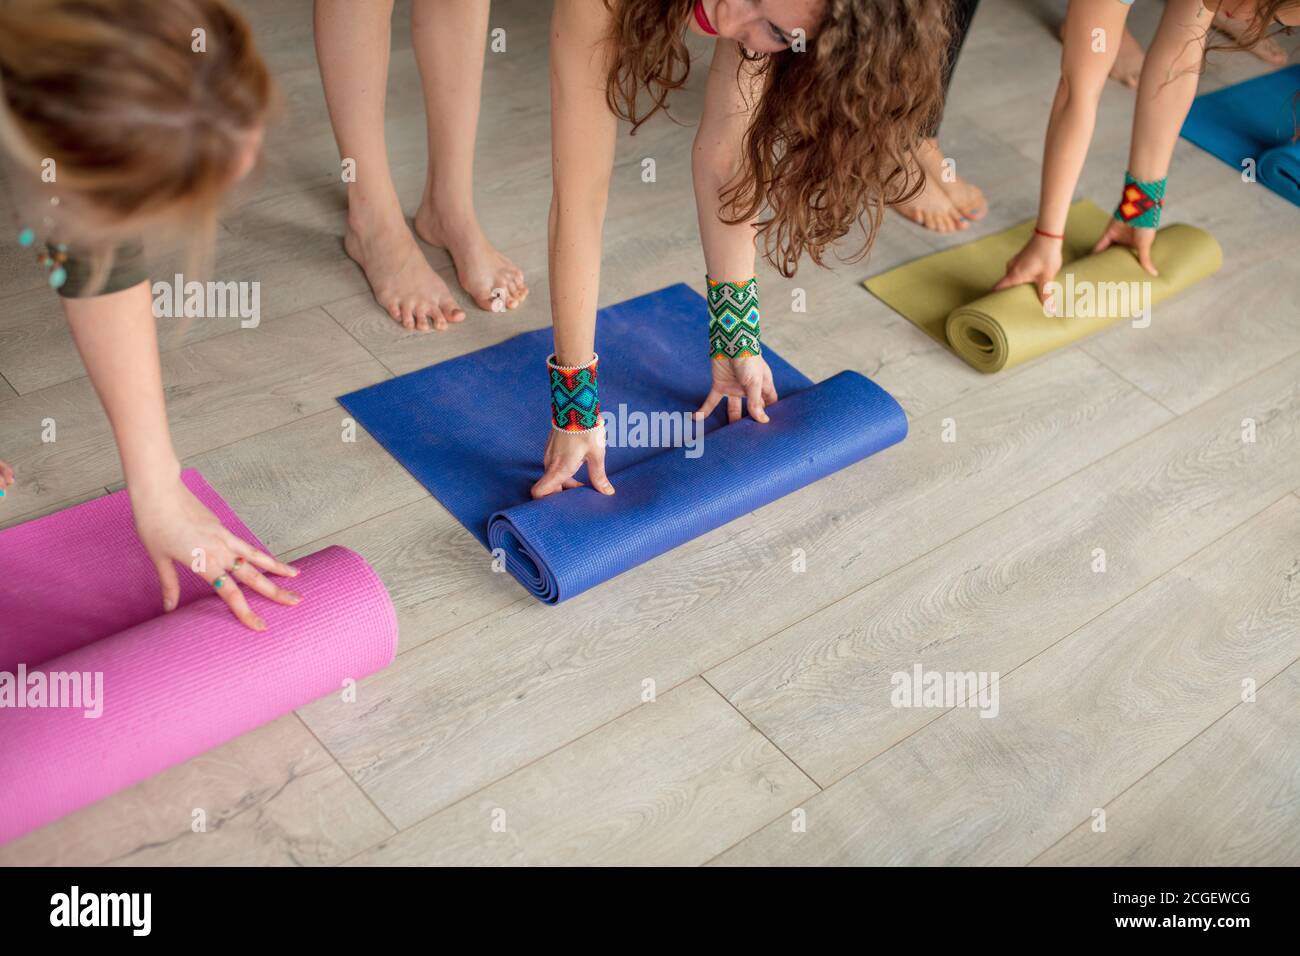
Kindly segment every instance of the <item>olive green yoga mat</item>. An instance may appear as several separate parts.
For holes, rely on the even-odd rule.
[[[1031,284],[995,292],[989,291],[1004,276],[1006,263],[1032,235],[1032,221],[920,259],[867,280],[864,284],[873,294],[979,370],[993,373],[1073,342],[1121,320],[1147,321],[1150,307],[1215,273],[1222,265],[1222,252],[1216,240],[1204,230],[1181,223],[1160,228],[1151,254],[1159,276],[1145,274],[1128,248],[1114,247],[1094,256],[1088,253],[1105,230],[1110,215],[1086,200],[1073,204],[1068,217],[1063,257],[1066,264],[1059,275],[1058,316],[1047,316]]]

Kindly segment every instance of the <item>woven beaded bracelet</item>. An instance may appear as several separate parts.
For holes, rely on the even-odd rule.
[[[578,366],[561,366],[556,361],[556,356],[552,353],[547,362],[549,371],[552,406],[552,424],[555,429],[570,432],[583,432],[592,430],[601,425],[597,373],[598,355],[594,355],[589,364]]]
[[[730,359],[761,356],[762,351],[760,337],[760,316],[757,277],[739,283],[716,281],[706,276],[709,317],[710,358]]]
[[[1114,213],[1115,219],[1128,225],[1140,228],[1154,228],[1158,227],[1164,202],[1167,180],[1167,176],[1156,181],[1140,182],[1126,171],[1125,183],[1121,199]]]

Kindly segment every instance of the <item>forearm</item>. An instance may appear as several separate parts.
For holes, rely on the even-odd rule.
[[[732,179],[718,167],[716,154],[710,155],[707,150],[716,150],[718,144],[702,144],[697,136],[695,161],[693,165],[693,172],[701,241],[708,275],[718,280],[737,281],[753,277],[755,270],[755,231],[751,222],[729,223],[723,221],[724,210],[721,196]]]
[[[613,163],[617,123],[605,100],[605,84],[609,63],[606,41],[609,14],[600,0],[559,0],[554,9],[551,37],[551,103],[553,196],[549,214],[548,263],[556,358],[561,365],[586,365],[593,355],[600,272],[602,230]]]
[[[1063,234],[1070,206],[1088,152],[1096,121],[1096,102],[1072,94],[1063,82],[1053,107],[1045,141],[1044,158],[1037,225],[1040,229],[1053,234]]]
[[[1198,0],[1168,0],[1158,31],[1145,60],[1138,91],[1128,170],[1136,180],[1146,182],[1161,180],[1167,176],[1172,156],[1181,128],[1195,98],[1211,17]]]
[[[594,352],[597,300],[599,291],[602,227],[605,205],[604,196],[583,195],[570,199],[557,188],[550,211],[548,250],[551,306],[556,358],[560,364],[576,366],[588,363]]]
[[[147,281],[122,291],[84,299],[63,299],[64,311],[83,362],[112,427],[127,484],[134,496],[151,490],[179,476],[179,466],[171,440],[165,406],[155,323]]]
[[[723,220],[728,214],[722,196],[741,168],[743,140],[751,118],[748,104],[757,101],[757,90],[751,90],[749,97],[742,95],[737,83],[738,52],[735,43],[718,43],[710,68],[705,94],[705,110],[694,141],[692,157],[692,172],[701,240],[708,275],[718,281],[744,281],[755,274],[755,230],[751,222],[729,223]]]
[[[1118,54],[1128,7],[1117,0],[1072,0],[1067,11],[1063,45],[1061,78],[1053,104],[1045,141],[1038,227],[1050,233],[1062,233],[1094,131],[1098,106],[1105,82]]]

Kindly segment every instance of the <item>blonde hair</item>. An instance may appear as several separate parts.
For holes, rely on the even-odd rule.
[[[220,0],[0,0],[0,146],[11,161],[10,170],[38,181],[45,161],[54,161],[55,183],[40,194],[57,196],[64,237],[90,249],[102,249],[156,227],[184,230],[195,241],[210,247],[221,197],[238,176],[250,135],[261,128],[271,105],[271,77],[256,49],[246,20]]]

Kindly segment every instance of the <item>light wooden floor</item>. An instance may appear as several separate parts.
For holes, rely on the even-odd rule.
[[[169,406],[178,447],[276,552],[293,557],[339,542],[363,553],[385,579],[402,616],[397,662],[361,685],[359,705],[322,701],[0,849],[0,863],[224,864],[455,863],[1147,863],[1300,863],[1300,211],[1183,141],[1172,168],[1170,216],[1212,229],[1225,249],[1223,272],[1157,312],[1152,328],[1115,330],[995,377],[974,372],[859,288],[865,276],[954,243],[891,217],[870,262],[763,278],[769,342],[815,379],[855,367],[895,394],[912,421],[907,442],[734,523],[555,609],[541,606],[489,566],[481,547],[370,438],[340,444],[337,395],[548,324],[544,224],[549,200],[546,3],[498,0],[491,24],[507,29],[508,53],[489,54],[476,195],[486,229],[527,271],[534,294],[517,315],[479,314],[448,335],[403,334],[377,308],[339,243],[343,192],[314,60],[306,0],[247,0],[287,104],[260,180],[223,223],[217,277],[262,282],[264,324],[253,332],[216,319],[164,330]],[[0,505],[5,526],[101,494],[121,480],[110,435],[51,297],[27,254],[8,242],[0,252],[0,448],[23,481]],[[988,191],[993,212],[973,237],[1034,215],[1042,137],[1060,55],[1052,33],[1063,3],[985,0],[959,68],[941,140],[961,172]],[[606,233],[602,304],[702,276],[688,161],[692,131],[661,119],[621,143]],[[410,209],[424,179],[422,109],[403,7],[398,15],[387,130],[398,184]],[[1000,713],[890,707],[890,675],[919,663],[927,670],[1000,672]],[[1111,83],[1079,194],[1109,205],[1125,166],[1133,94]],[[1265,71],[1240,53],[1209,63],[1206,90]],[[1138,3],[1130,19],[1145,42],[1162,6]],[[693,123],[704,70],[698,68],[676,111]],[[807,314],[784,313],[792,288],[807,290]],[[58,419],[58,443],[39,443],[42,418]],[[658,182],[642,183],[640,159],[656,158]],[[189,831],[196,807],[207,810],[208,833]],[[806,573],[791,572],[793,549],[807,553]],[[945,419],[956,421],[957,442],[940,440]],[[1246,418],[1257,422],[1257,441],[1241,440]],[[1091,570],[1096,548],[1106,550],[1106,572]]]

